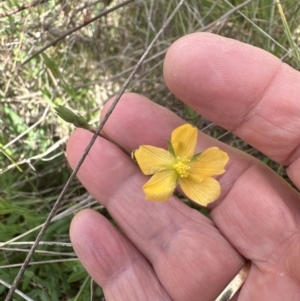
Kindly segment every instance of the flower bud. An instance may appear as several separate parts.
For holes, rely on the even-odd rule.
[[[79,128],[90,129],[90,127],[86,120],[80,115],[79,115],[75,113],[71,110],[63,106],[60,106],[60,105],[55,108],[57,115],[67,122],[70,123]]]

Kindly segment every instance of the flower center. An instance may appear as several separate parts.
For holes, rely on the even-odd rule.
[[[177,173],[180,177],[187,177],[189,175],[189,171],[190,167],[189,164],[190,160],[184,157],[184,158],[177,157],[176,159],[176,163],[172,165],[174,166],[173,167]]]

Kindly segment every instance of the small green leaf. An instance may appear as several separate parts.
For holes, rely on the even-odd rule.
[[[194,122],[200,118],[200,115],[190,107],[186,105],[185,106],[185,110],[189,118],[192,118],[190,119],[194,120]]]
[[[78,281],[86,278],[87,277],[87,273],[84,269],[80,269],[80,270],[74,272],[69,276],[68,281],[70,283]]]
[[[172,145],[171,141],[168,140],[168,151],[175,157],[176,157],[174,149]]]
[[[55,78],[59,78],[61,77],[59,69],[57,65],[54,60],[50,59],[50,57],[44,52],[41,54],[43,58],[46,65],[50,71],[51,71]]]
[[[191,161],[193,161],[197,159],[198,159],[198,157],[203,153],[199,152],[201,153],[198,153],[193,156]]]

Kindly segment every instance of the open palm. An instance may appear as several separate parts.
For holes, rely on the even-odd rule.
[[[174,196],[167,202],[151,202],[144,199],[143,185],[147,179],[129,157],[114,145],[100,137],[95,143],[78,173],[79,179],[93,196],[107,208],[121,230],[117,229],[101,215],[91,210],[85,210],[76,215],[71,226],[71,238],[77,255],[91,276],[103,288],[107,301],[146,300],[206,301],[215,299],[241,268],[247,259],[251,261],[250,273],[243,287],[233,300],[246,301],[285,300],[292,301],[300,299],[300,198],[298,193],[265,165],[247,154],[199,133],[197,148],[198,152],[212,146],[217,146],[228,153],[230,158],[226,173],[218,178],[222,186],[222,193],[218,201],[211,205],[211,220],[181,202]],[[166,56],[164,67],[164,77],[169,89],[186,104],[213,122],[229,130],[274,160],[288,167],[288,176],[300,188],[300,74],[267,52],[233,40],[205,33],[197,33],[183,37],[172,45]],[[140,95],[128,93],[123,96],[104,128],[106,134],[129,149],[136,149],[143,144],[165,147],[173,129],[185,122],[177,116]],[[69,140],[67,151],[68,159],[73,168],[93,135],[86,130],[76,130]],[[103,115],[109,106],[109,102],[104,109]]]

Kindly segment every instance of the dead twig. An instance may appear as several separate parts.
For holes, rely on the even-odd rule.
[[[5,17],[10,16],[19,12],[23,10],[31,8],[38,5],[50,1],[48,0],[37,0],[32,2],[23,4],[7,12],[2,13],[0,14],[0,18],[4,18]]]

